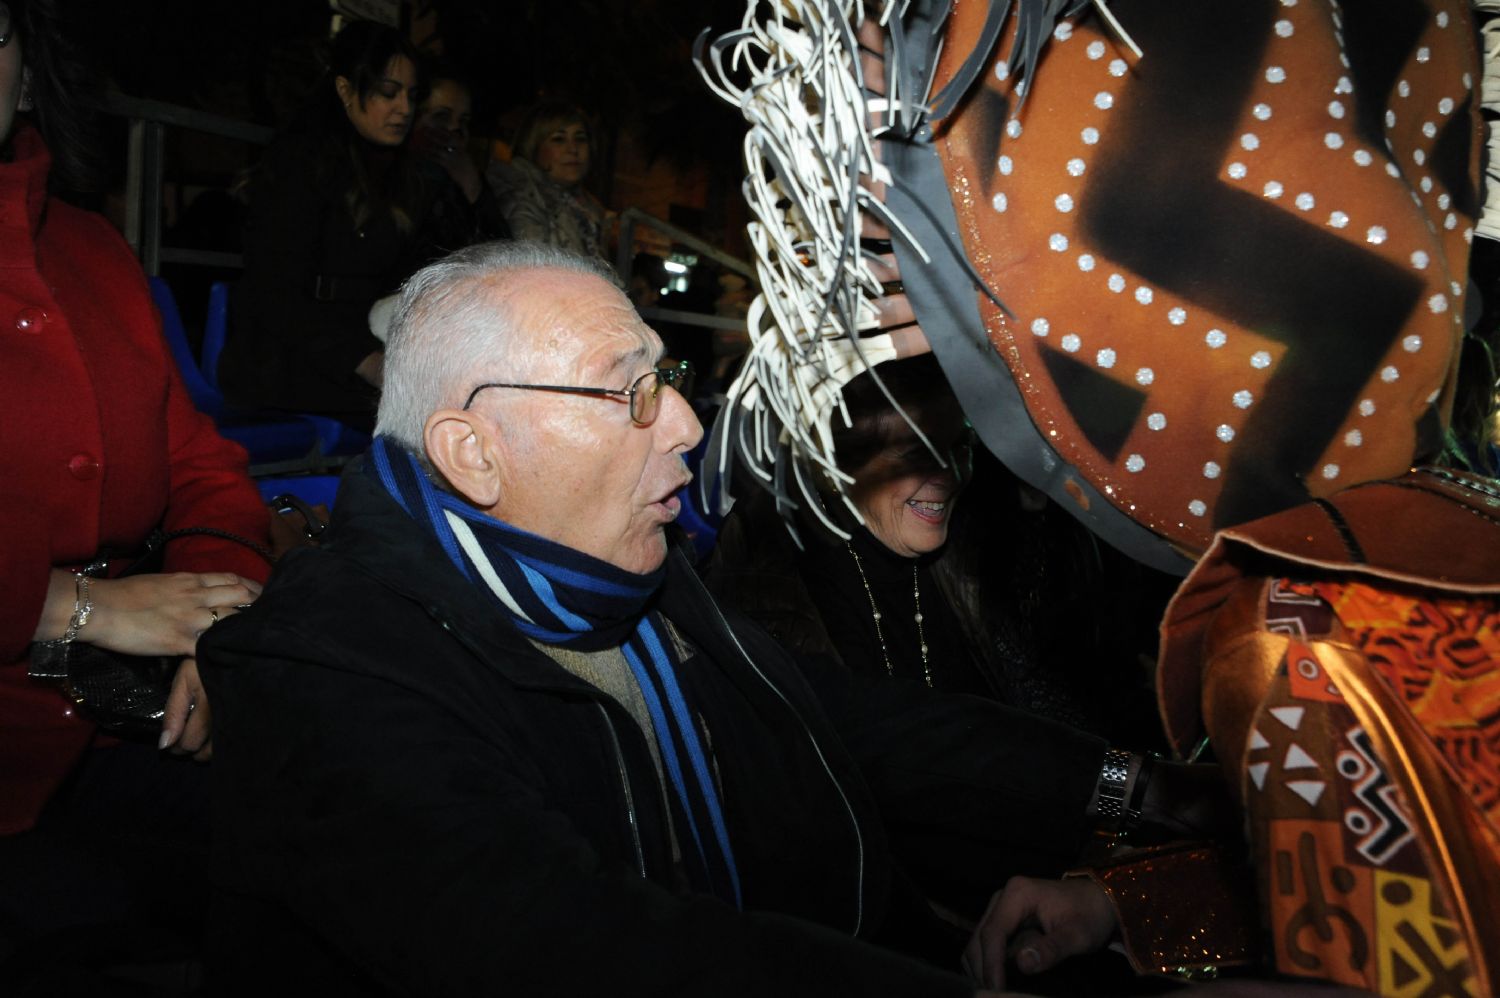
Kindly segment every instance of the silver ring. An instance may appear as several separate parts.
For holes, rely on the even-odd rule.
[[[217,611],[211,608],[210,610],[211,622],[211,626],[215,624],[220,620],[219,615]]]

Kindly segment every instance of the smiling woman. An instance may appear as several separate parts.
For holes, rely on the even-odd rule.
[[[566,104],[544,103],[532,109],[518,130],[512,161],[492,164],[488,176],[509,225],[517,238],[535,240],[593,255],[604,253],[606,209],[582,184],[592,162],[592,142],[589,121],[581,109]]]
[[[722,531],[709,579],[725,598],[742,606],[791,647],[835,654],[852,670],[872,672],[948,690],[997,697],[1001,686],[987,675],[939,579],[949,533],[972,462],[972,434],[934,359],[926,357],[883,365],[879,372],[884,389],[867,374],[854,379],[843,391],[851,422],[845,427],[835,418],[834,443],[840,469],[854,478],[847,491],[863,522],[856,522],[830,493],[826,505],[851,533],[846,541],[821,537],[804,516],[800,551],[793,547],[766,494],[742,498]],[[902,411],[892,407],[887,390]]]
[[[833,656],[853,672],[985,697],[1128,744],[1146,744],[1158,739],[1154,705],[1136,659],[1151,648],[1151,629],[1173,581],[1155,575],[1096,544],[1068,513],[1016,479],[977,443],[933,355],[880,364],[880,379],[909,422],[868,374],[853,379],[843,392],[850,424],[834,416],[833,442],[839,468],[852,478],[846,490],[863,523],[826,488],[823,507],[849,534],[848,540],[830,537],[807,508],[794,509],[795,543],[769,489],[738,496],[704,574],[715,595],[744,611],[786,645],[804,654]]]

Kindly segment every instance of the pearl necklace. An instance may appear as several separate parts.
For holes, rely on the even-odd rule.
[[[877,635],[888,675],[894,677],[894,667],[889,655],[881,624],[882,616],[863,568],[862,559],[846,540],[846,547],[853,559],[868,597]],[[924,679],[929,689],[934,685],[928,655],[928,649],[923,628],[924,617],[921,610],[917,565],[912,565],[913,594],[915,607],[914,620],[917,626]]]

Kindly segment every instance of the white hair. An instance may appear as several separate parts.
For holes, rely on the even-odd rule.
[[[529,360],[510,305],[503,296],[495,293],[507,274],[536,269],[556,269],[596,276],[618,287],[618,278],[603,260],[538,242],[504,241],[469,246],[417,271],[405,284],[393,312],[385,355],[383,386],[375,431],[403,445],[419,457],[424,454],[424,429],[427,418],[441,408],[462,406],[467,392],[487,378],[486,372],[503,372],[505,380],[526,381]]]

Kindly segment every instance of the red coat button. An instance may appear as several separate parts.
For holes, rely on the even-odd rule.
[[[99,462],[93,457],[86,453],[79,453],[70,458],[68,465],[69,472],[76,478],[80,480],[92,480],[98,476],[100,468]]]
[[[30,306],[21,309],[15,316],[15,327],[19,332],[35,334],[40,333],[48,318],[47,313],[39,307]]]

